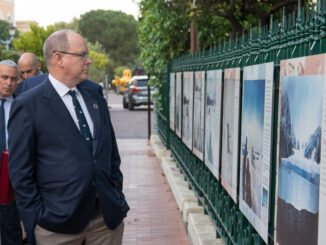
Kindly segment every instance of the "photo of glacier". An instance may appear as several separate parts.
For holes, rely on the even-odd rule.
[[[283,76],[281,83],[280,114],[279,127],[279,139],[277,179],[278,183],[277,190],[276,231],[276,243],[280,245],[286,244],[305,245],[317,245],[318,231],[319,199],[320,165],[321,151],[321,133],[323,93],[323,87],[324,75],[305,75],[303,76]]]
[[[255,214],[261,219],[262,199],[263,190],[262,183],[263,153],[264,113],[265,87],[265,80],[245,80],[243,87],[242,121],[241,136],[241,142],[240,187],[240,197]],[[251,215],[245,213],[247,217]]]
[[[183,85],[183,92],[182,103],[183,107],[182,120],[182,141],[187,145],[190,150],[192,150],[193,124],[193,72],[184,72]]]
[[[236,156],[236,152],[233,151],[234,147],[233,147],[235,139],[234,138],[234,122],[234,112],[233,107],[234,109],[235,87],[235,79],[225,79],[224,88],[224,94],[223,113],[223,117],[222,148],[222,162],[221,171],[222,185],[231,196],[233,186],[233,174],[235,174],[237,170],[233,168],[233,161],[234,163],[233,157]]]
[[[181,90],[182,86],[181,74],[179,71],[176,75],[175,94],[176,92],[175,113],[175,131],[178,136],[181,137],[181,116],[182,110],[181,112],[182,98]]]
[[[221,104],[222,74],[222,70],[212,70],[207,72],[206,90],[205,117],[205,163],[206,165],[217,179],[219,179],[219,167],[220,149],[220,145],[221,115]]]
[[[175,120],[175,87],[175,73],[170,73],[170,127],[174,132],[175,126],[174,124]]]
[[[195,72],[194,93],[194,108],[193,131],[193,151],[196,156],[201,160],[203,160],[204,137],[204,121],[205,99],[205,73],[201,71],[197,72]]]

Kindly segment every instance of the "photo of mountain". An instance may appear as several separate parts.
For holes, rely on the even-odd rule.
[[[323,101],[324,79],[324,75],[301,75],[288,75],[281,78],[280,118],[279,127],[278,172],[276,223],[276,242],[280,245],[290,244],[303,245],[307,244],[318,245],[319,188],[320,178],[321,144]],[[304,69],[303,65],[300,66]]]
[[[205,72],[203,71],[196,71],[195,73],[194,92],[194,109],[193,132],[193,153],[201,160],[203,160],[204,140],[204,120],[205,114],[204,116],[205,110]]]
[[[217,179],[219,179],[219,167],[220,165],[219,160],[220,156],[221,134],[220,132],[221,128],[221,114],[222,92],[222,70],[212,70],[208,71],[207,70],[206,89],[205,117],[205,164],[210,170]]]
[[[170,111],[170,126],[171,130],[175,131],[175,73],[170,73],[170,107],[169,105]]]
[[[194,73],[192,72],[184,72],[183,77],[183,88],[182,105],[183,107],[182,112],[183,110],[182,117],[182,141],[187,145],[190,150],[192,150],[193,130],[193,77]]]
[[[265,83],[265,80],[245,80],[243,87],[242,121],[241,134],[241,163],[240,196],[259,218],[261,217],[262,189],[262,184],[263,150],[263,140],[264,118]]]
[[[179,136],[181,139],[181,124],[182,110],[181,112],[182,104],[182,96],[181,91],[182,93],[182,87],[181,72],[177,72],[179,73],[176,73],[176,81],[175,88],[176,92],[175,109],[175,131],[178,137]]]
[[[238,151],[239,117],[240,74],[240,68],[232,68],[230,69],[224,69],[224,89],[223,94],[224,102],[223,100],[222,138],[221,177],[221,181],[222,185],[235,202],[237,198],[237,182],[238,168],[237,170],[238,162]]]
[[[271,170],[272,134],[273,102],[273,95],[274,85],[273,81],[274,67],[274,63],[273,62],[249,66],[244,67],[243,75],[242,106],[241,120],[240,161],[239,204],[240,210],[267,244],[268,242],[269,200],[270,180]]]

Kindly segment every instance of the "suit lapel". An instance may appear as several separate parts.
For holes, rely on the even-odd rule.
[[[80,133],[80,132],[64,103],[58,94],[55,90],[50,81],[47,78],[47,80],[44,84],[43,95],[46,100],[47,100],[50,111],[54,114],[54,118],[55,118],[66,128],[68,132],[74,136],[79,138],[80,140],[85,146],[88,150],[86,143],[87,144],[85,140]]]
[[[99,136],[100,134],[100,118],[98,101],[96,97],[96,96],[91,93],[87,89],[83,89],[82,87],[77,85],[78,89],[81,93],[88,110],[89,113],[94,125],[93,134],[93,153],[95,154],[97,148]]]

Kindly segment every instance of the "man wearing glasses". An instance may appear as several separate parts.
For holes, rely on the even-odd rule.
[[[86,42],[83,37],[71,30],[61,30],[50,35],[44,44],[43,51],[49,74],[47,80],[33,89],[22,94],[13,102],[8,128],[10,137],[9,142],[10,157],[9,162],[9,173],[13,180],[12,184],[16,194],[16,200],[18,209],[31,243],[31,233],[34,233],[37,244],[94,244],[121,244],[124,226],[123,220],[129,209],[122,191],[123,176],[120,170],[120,158],[107,104],[103,97],[93,90],[80,86],[79,83],[87,79],[88,67],[91,63]]]

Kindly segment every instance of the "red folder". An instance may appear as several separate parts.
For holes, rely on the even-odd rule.
[[[8,167],[8,150],[6,150],[2,152],[1,162],[0,171],[0,204],[5,205],[15,200],[14,193],[13,189],[10,182]]]

